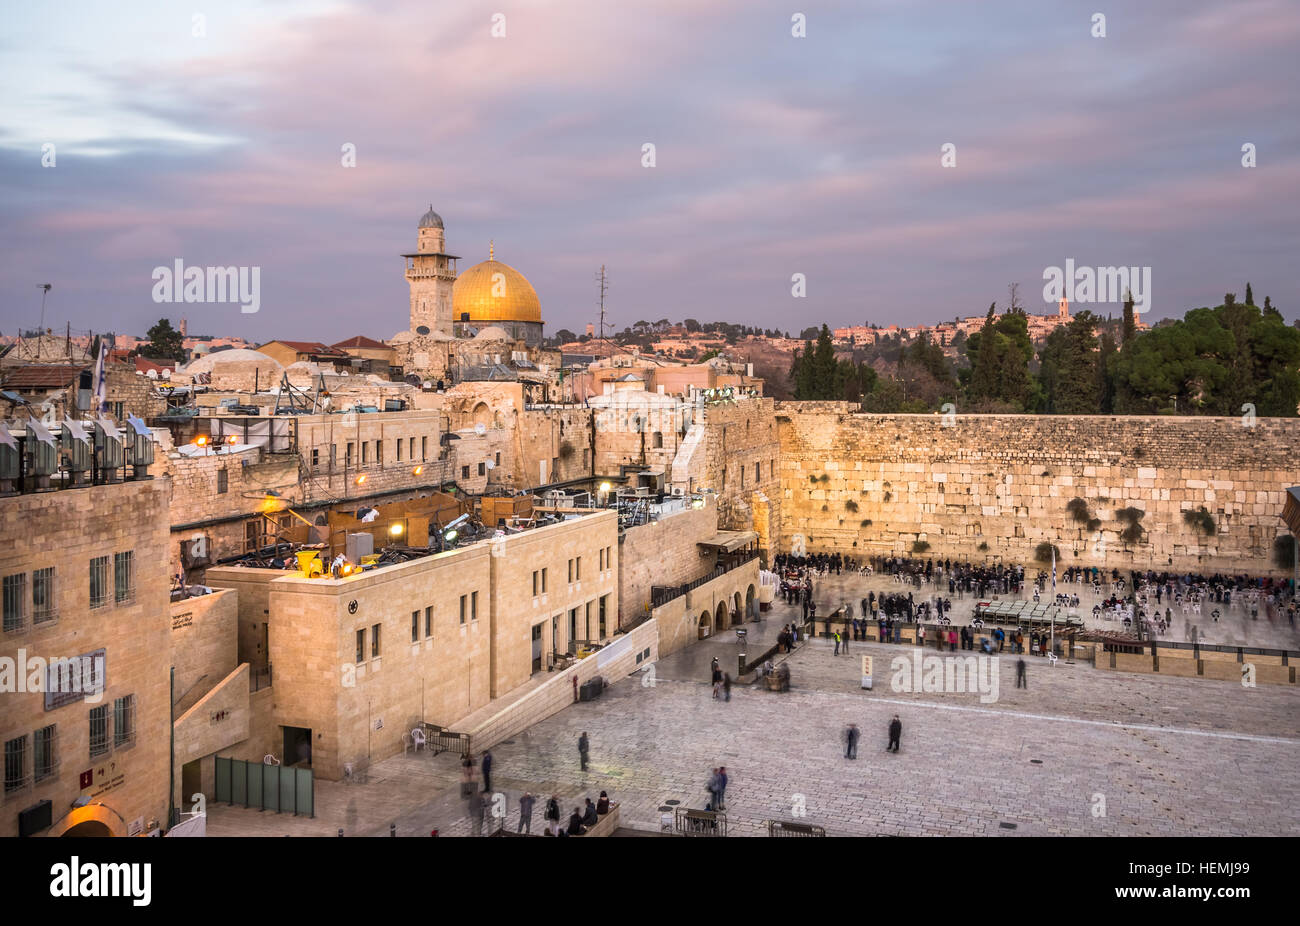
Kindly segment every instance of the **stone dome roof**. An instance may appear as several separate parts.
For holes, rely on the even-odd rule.
[[[444,228],[443,220],[433,209],[431,205],[429,209],[421,218],[419,224],[419,228]]]
[[[485,341],[491,340],[498,341],[511,340],[510,335],[502,328],[495,326],[489,326],[482,329],[475,335],[474,340]]]
[[[453,288],[453,316],[459,323],[467,313],[469,323],[481,325],[501,321],[542,322],[539,299],[534,289],[525,276],[503,262],[491,258],[462,272],[455,281]]]
[[[283,370],[282,365],[273,358],[256,350],[244,349],[230,349],[232,350],[210,352],[192,361],[183,368],[182,372],[190,374],[219,371],[223,368],[231,368],[241,365],[248,365],[250,369],[254,366],[260,371],[278,376]]]

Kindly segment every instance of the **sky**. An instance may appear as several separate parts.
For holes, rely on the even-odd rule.
[[[1055,311],[1042,295],[1047,267],[1151,267],[1150,321],[1221,302],[1225,292],[1270,296],[1289,322],[1300,316],[1300,228],[1295,215],[1300,196],[1300,5],[1292,0],[1051,0],[856,0],[657,0],[645,3],[524,0],[289,0],[176,3],[172,0],[0,0],[0,335],[40,324],[42,283],[48,283],[46,326],[142,335],[159,317],[188,318],[189,333],[334,342],[357,334],[386,339],[409,325],[402,255],[414,249],[418,219],[432,204],[464,269],[487,258],[489,244],[537,288],[548,333],[597,320],[597,270],[608,268],[607,321],[619,329],[640,320],[717,320],[797,332],[810,324],[930,324],[1004,305],[1012,281],[1030,313]],[[184,265],[260,267],[258,312],[229,303],[156,303],[154,268]],[[1120,304],[1074,305],[1118,316]],[[955,145],[955,166],[943,167],[943,145]],[[1255,167],[1243,166],[1245,144],[1254,146]],[[344,145],[355,146],[355,166],[344,166]]]

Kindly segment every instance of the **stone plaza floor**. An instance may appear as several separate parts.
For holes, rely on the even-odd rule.
[[[713,701],[708,680],[710,659],[733,671],[738,650],[734,633],[726,631],[657,662],[653,680],[635,675],[608,687],[600,699],[573,705],[494,748],[493,788],[503,794],[507,828],[516,828],[518,796],[526,789],[538,797],[532,831],[540,832],[545,798],[558,794],[564,815],[603,789],[619,804],[623,827],[658,832],[662,814],[677,806],[704,807],[709,770],[725,764],[730,780],[725,803],[731,835],[763,835],[769,818],[818,824],[831,835],[1300,835],[1300,694],[1294,688],[1122,673],[1028,657],[1027,688],[1015,688],[1015,656],[998,661],[998,700],[982,704],[979,695],[891,691],[889,665],[894,656],[911,657],[914,647],[851,643],[849,656],[836,656],[827,640],[811,640],[789,657],[793,690],[781,694],[737,685],[729,702]],[[315,820],[220,806],[209,807],[209,835],[371,835],[428,836],[433,827],[449,837],[471,833],[456,756],[416,753],[377,762],[365,783],[318,782]],[[778,602],[761,623],[749,623],[751,652],[764,649],[795,610]],[[853,721],[863,732],[856,761],[844,758],[843,727]],[[903,725],[901,752],[886,754],[887,724],[898,713]],[[875,655],[874,690],[860,689],[860,654]],[[591,741],[591,769],[581,773],[576,743],[584,730]]]

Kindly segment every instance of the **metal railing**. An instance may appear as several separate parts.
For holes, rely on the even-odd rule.
[[[675,831],[679,836],[702,837],[725,837],[727,833],[727,818],[724,812],[691,809],[678,806],[675,813]]]
[[[769,837],[826,837],[826,832],[821,826],[787,821],[771,820],[766,821]]]
[[[653,610],[677,598],[758,558],[760,552],[753,550],[740,554],[730,554],[724,563],[719,563],[710,573],[690,582],[677,586],[660,586],[652,587],[651,596],[651,606]]]
[[[268,663],[267,665],[258,667],[250,667],[249,678],[250,694],[272,686],[272,666]]]

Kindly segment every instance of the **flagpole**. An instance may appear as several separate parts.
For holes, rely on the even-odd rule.
[[[1054,625],[1056,609],[1056,567],[1055,548],[1053,544],[1052,549],[1052,589],[1053,601],[1051,615],[1051,624],[1049,650],[1049,655],[1054,655],[1055,651],[1054,642]]]

